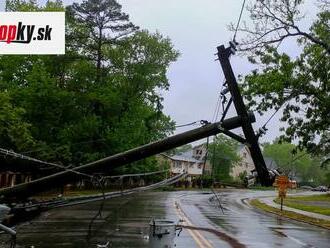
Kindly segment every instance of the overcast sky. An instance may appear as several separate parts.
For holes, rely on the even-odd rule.
[[[211,121],[215,108],[220,87],[224,79],[219,63],[215,59],[216,47],[222,44],[227,45],[233,34],[227,30],[227,24],[237,21],[242,2],[241,0],[126,0],[119,0],[123,7],[124,12],[128,13],[132,22],[142,28],[152,31],[158,31],[172,40],[175,48],[180,51],[181,55],[178,60],[171,65],[168,74],[170,81],[170,90],[163,93],[164,101],[164,111],[179,125],[203,119]],[[245,58],[234,56],[231,60],[232,66],[236,74],[247,74],[253,68]],[[282,123],[278,122],[281,114],[277,114],[268,125],[269,130],[261,141],[271,141],[280,134],[278,130]],[[257,121],[255,128],[261,127],[273,111],[264,116],[256,115]],[[315,12],[310,3],[305,13],[309,17],[302,26],[307,26]],[[242,19],[248,21],[248,14],[245,10]],[[293,45],[287,48],[294,54],[296,49]],[[178,129],[177,132],[181,132],[192,128],[192,127]],[[73,0],[65,0],[65,4],[71,4]],[[43,3],[47,0],[39,0],[38,3]],[[232,109],[230,115],[235,113]],[[238,40],[241,34],[237,34]],[[2,6],[4,1],[1,1]]]

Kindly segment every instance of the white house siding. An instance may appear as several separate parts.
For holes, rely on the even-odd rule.
[[[191,175],[202,175],[203,171],[203,163],[191,163],[190,161],[188,168],[188,174]]]
[[[172,160],[171,163],[171,173],[176,174],[182,173],[184,172],[188,172],[189,175],[202,175],[203,169],[203,164],[199,163],[184,161]]]
[[[239,147],[238,156],[242,159],[238,162],[232,167],[230,175],[234,178],[238,178],[240,174],[246,171],[247,175],[251,175],[251,171],[255,169],[255,167],[249,151],[247,147],[245,146],[241,146]]]

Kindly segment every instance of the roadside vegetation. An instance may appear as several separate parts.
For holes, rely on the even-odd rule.
[[[240,160],[240,158],[237,153],[237,149],[238,143],[232,139],[229,138],[223,135],[218,135],[215,139],[209,146],[209,154],[208,158],[213,169],[213,176],[216,181],[227,182],[227,183],[234,182],[230,176],[231,167]]]
[[[266,212],[274,214],[287,218],[294,220],[303,222],[318,226],[325,228],[330,229],[330,221],[325,220],[321,219],[318,219],[303,215],[291,211],[287,211],[285,210],[281,211],[280,209],[272,207],[266,204],[261,202],[257,199],[254,199],[250,201],[251,205]]]
[[[289,176],[293,179],[298,181],[299,185],[306,185],[314,187],[321,185],[330,185],[330,172],[328,168],[321,166],[322,162],[322,156],[313,154],[315,155],[308,154],[306,150],[299,150],[299,147],[293,144],[285,142],[281,142],[280,138],[276,138],[273,143],[263,143],[263,152],[264,156],[272,158],[276,163],[281,172]]]
[[[330,216],[330,195],[327,195],[323,194],[325,195],[304,196],[286,197],[283,202],[284,205],[290,207],[310,212],[317,213]],[[276,203],[280,204],[280,199],[276,198],[275,201]]]
[[[113,0],[87,0],[67,6],[60,0],[47,1],[44,5],[38,5],[43,1],[27,0],[7,0],[6,11],[66,11],[66,55],[31,56],[23,55],[11,56],[5,55],[0,57],[0,100],[2,104],[0,110],[0,133],[1,147],[42,160],[73,167],[133,148],[164,137],[173,132],[175,123],[163,111],[163,98],[159,92],[169,89],[170,83],[167,77],[167,69],[177,58],[179,54],[174,48],[170,40],[157,32],[153,33],[135,25],[129,20],[129,15],[123,12],[120,4]],[[157,161],[153,158],[149,158],[119,169],[115,173],[135,173],[158,170]]]
[[[326,183],[330,186],[330,171],[326,168],[330,161],[330,120],[329,115],[330,103],[329,99],[330,43],[329,27],[330,13],[330,0],[307,1],[301,0],[296,1],[280,0],[265,0],[263,1],[252,1],[246,5],[251,20],[237,27],[233,23],[230,27],[231,31],[239,31],[238,48],[239,52],[247,57],[252,64],[256,65],[256,69],[247,75],[240,76],[241,88],[250,111],[257,111],[260,115],[272,113],[272,117],[265,123],[259,131],[260,136],[267,134],[268,123],[276,113],[282,123],[279,127],[282,132],[279,140],[265,147],[265,154],[270,155],[286,171],[290,170],[293,175],[298,175],[302,180],[315,186],[320,183]],[[309,11],[312,5],[317,12],[312,19]],[[309,28],[301,24],[310,17]],[[322,172],[319,168],[320,164],[325,168]],[[298,54],[291,53],[296,50]]]

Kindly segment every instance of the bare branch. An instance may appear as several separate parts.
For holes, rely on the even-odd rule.
[[[244,28],[240,28],[237,30],[248,35],[239,42],[239,50],[245,52],[252,52],[264,49],[267,45],[273,44],[279,46],[286,38],[296,36],[296,37],[300,36],[313,43],[324,48],[329,55],[330,53],[330,46],[329,42],[324,41],[312,33],[310,33],[300,30],[296,22],[300,20],[302,16],[300,14],[298,7],[301,1],[279,0],[260,0],[255,3],[247,7],[254,25],[251,29],[245,24]],[[329,4],[329,0],[320,0],[324,4]],[[233,31],[233,24],[228,28]]]

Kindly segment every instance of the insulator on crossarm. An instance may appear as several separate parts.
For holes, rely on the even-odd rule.
[[[227,87],[223,89],[220,94],[224,96],[226,94],[230,91],[229,90]]]
[[[229,42],[230,48],[230,50],[233,55],[235,54],[237,50],[236,45],[237,43],[235,41],[231,41]]]

